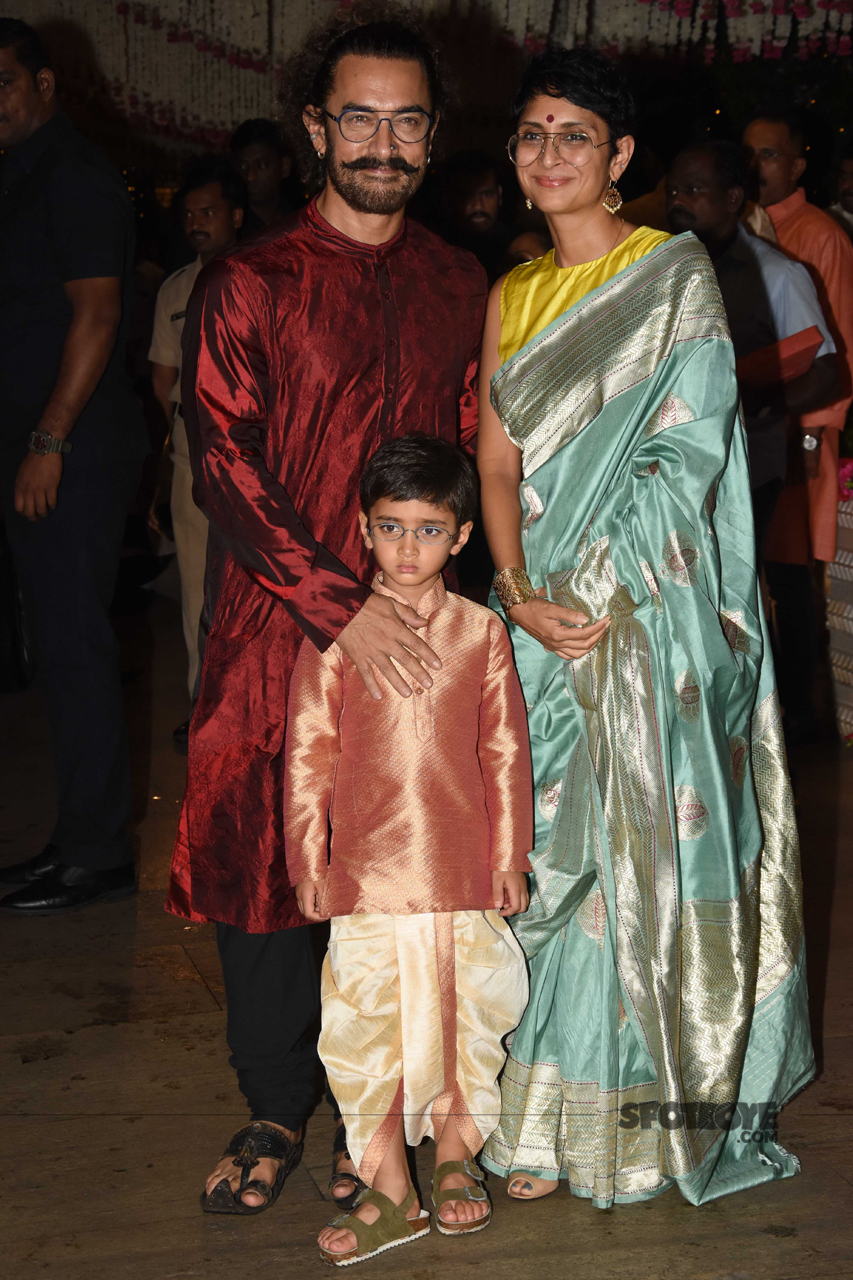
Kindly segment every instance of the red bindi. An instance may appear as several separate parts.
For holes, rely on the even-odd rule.
[[[552,123],[554,119],[554,115],[548,115],[546,118],[546,122],[551,123]]]

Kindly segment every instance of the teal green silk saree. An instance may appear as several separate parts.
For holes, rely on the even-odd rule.
[[[514,626],[511,635],[528,708],[537,805],[531,909],[512,923],[530,961],[532,999],[512,1042],[502,1082],[502,1118],[484,1151],[484,1164],[504,1176],[511,1170],[567,1180],[572,1191],[602,1207],[652,1197],[675,1184],[693,1204],[797,1172],[800,1164],[775,1141],[774,1114],[814,1073],[806,997],[798,842],[767,635],[757,592],[748,468],[729,334],[713,268],[696,238],[676,236],[586,296],[502,366],[492,381],[492,402],[510,438],[523,453],[523,539],[528,574],[557,602],[613,624],[588,658],[564,663]]]

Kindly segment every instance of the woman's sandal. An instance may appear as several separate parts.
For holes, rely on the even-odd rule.
[[[541,1179],[534,1179],[540,1182],[548,1182],[548,1189],[536,1191],[531,1180],[535,1176],[525,1173],[511,1172],[509,1175],[507,1193],[510,1198],[516,1201],[532,1201],[541,1200],[555,1193],[559,1187],[559,1182]],[[512,1187],[515,1183],[527,1182],[534,1194],[530,1195],[523,1195],[513,1194]]]
[[[445,1235],[459,1235],[473,1233],[485,1229],[490,1223],[492,1210],[484,1184],[482,1172],[475,1162],[466,1160],[459,1161],[447,1161],[438,1166],[435,1171],[432,1186],[432,1202],[436,1212],[436,1225],[439,1232]],[[473,1203],[487,1203],[487,1211],[483,1216],[472,1220],[451,1222],[442,1218],[439,1211],[442,1204],[455,1200],[467,1200]],[[452,1173],[465,1173],[477,1182],[477,1188],[466,1187],[438,1190],[443,1178]]]
[[[303,1150],[303,1143],[294,1144],[284,1133],[266,1122],[254,1122],[235,1133],[222,1156],[234,1156],[233,1164],[242,1169],[239,1189],[233,1193],[227,1176],[222,1178],[209,1193],[202,1191],[200,1199],[203,1210],[208,1213],[222,1213],[247,1215],[260,1213],[276,1202],[286,1179],[299,1163]],[[250,1178],[250,1172],[261,1160],[267,1158],[281,1161],[272,1187],[264,1180]],[[242,1203],[242,1194],[248,1191],[263,1196],[263,1203],[255,1206]]]
[[[380,1192],[367,1188],[358,1195],[354,1208],[364,1204],[374,1204],[381,1214],[374,1223],[368,1224],[348,1212],[329,1222],[329,1226],[350,1230],[356,1236],[357,1248],[345,1252],[336,1252],[320,1247],[321,1259],[331,1266],[347,1266],[366,1260],[388,1249],[426,1236],[430,1229],[429,1213],[422,1209],[417,1218],[409,1219],[405,1216],[417,1199],[416,1188],[412,1187],[400,1206]]]
[[[356,1199],[361,1192],[368,1189],[366,1183],[356,1174],[337,1169],[337,1157],[344,1154],[348,1160],[352,1160],[347,1145],[345,1124],[342,1120],[336,1129],[333,1142],[332,1155],[332,1171],[328,1185],[329,1193],[334,1203],[347,1211],[352,1209]],[[350,1194],[340,1197],[335,1197],[332,1190],[342,1182],[350,1182],[354,1184],[354,1189]]]

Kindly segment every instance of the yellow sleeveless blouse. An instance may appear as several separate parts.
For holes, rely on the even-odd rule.
[[[499,357],[502,364],[525,346],[532,338],[593,290],[670,239],[670,234],[646,227],[639,227],[607,255],[593,261],[565,268],[556,267],[553,250],[542,257],[514,268],[506,277],[501,292],[501,331],[499,345]]]

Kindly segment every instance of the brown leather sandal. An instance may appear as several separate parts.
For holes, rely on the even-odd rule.
[[[341,1155],[352,1161],[347,1145],[345,1124],[342,1119],[335,1130],[332,1152],[332,1171],[328,1186],[330,1196],[335,1205],[346,1211],[351,1210],[357,1197],[367,1188],[367,1184],[355,1173],[351,1173],[337,1169],[337,1157]],[[354,1184],[354,1189],[350,1194],[340,1197],[334,1197],[333,1188],[343,1182],[350,1182]]]
[[[294,1144],[285,1134],[267,1122],[253,1122],[236,1133],[222,1155],[234,1157],[233,1164],[241,1169],[240,1185],[236,1193],[232,1191],[227,1176],[222,1178],[209,1193],[202,1191],[200,1201],[204,1212],[249,1215],[262,1212],[277,1201],[286,1179],[299,1163],[303,1150],[303,1143]],[[264,1157],[281,1161],[272,1187],[262,1179],[250,1179],[250,1172]],[[264,1197],[261,1205],[247,1205],[242,1202],[242,1196],[248,1190]]]

